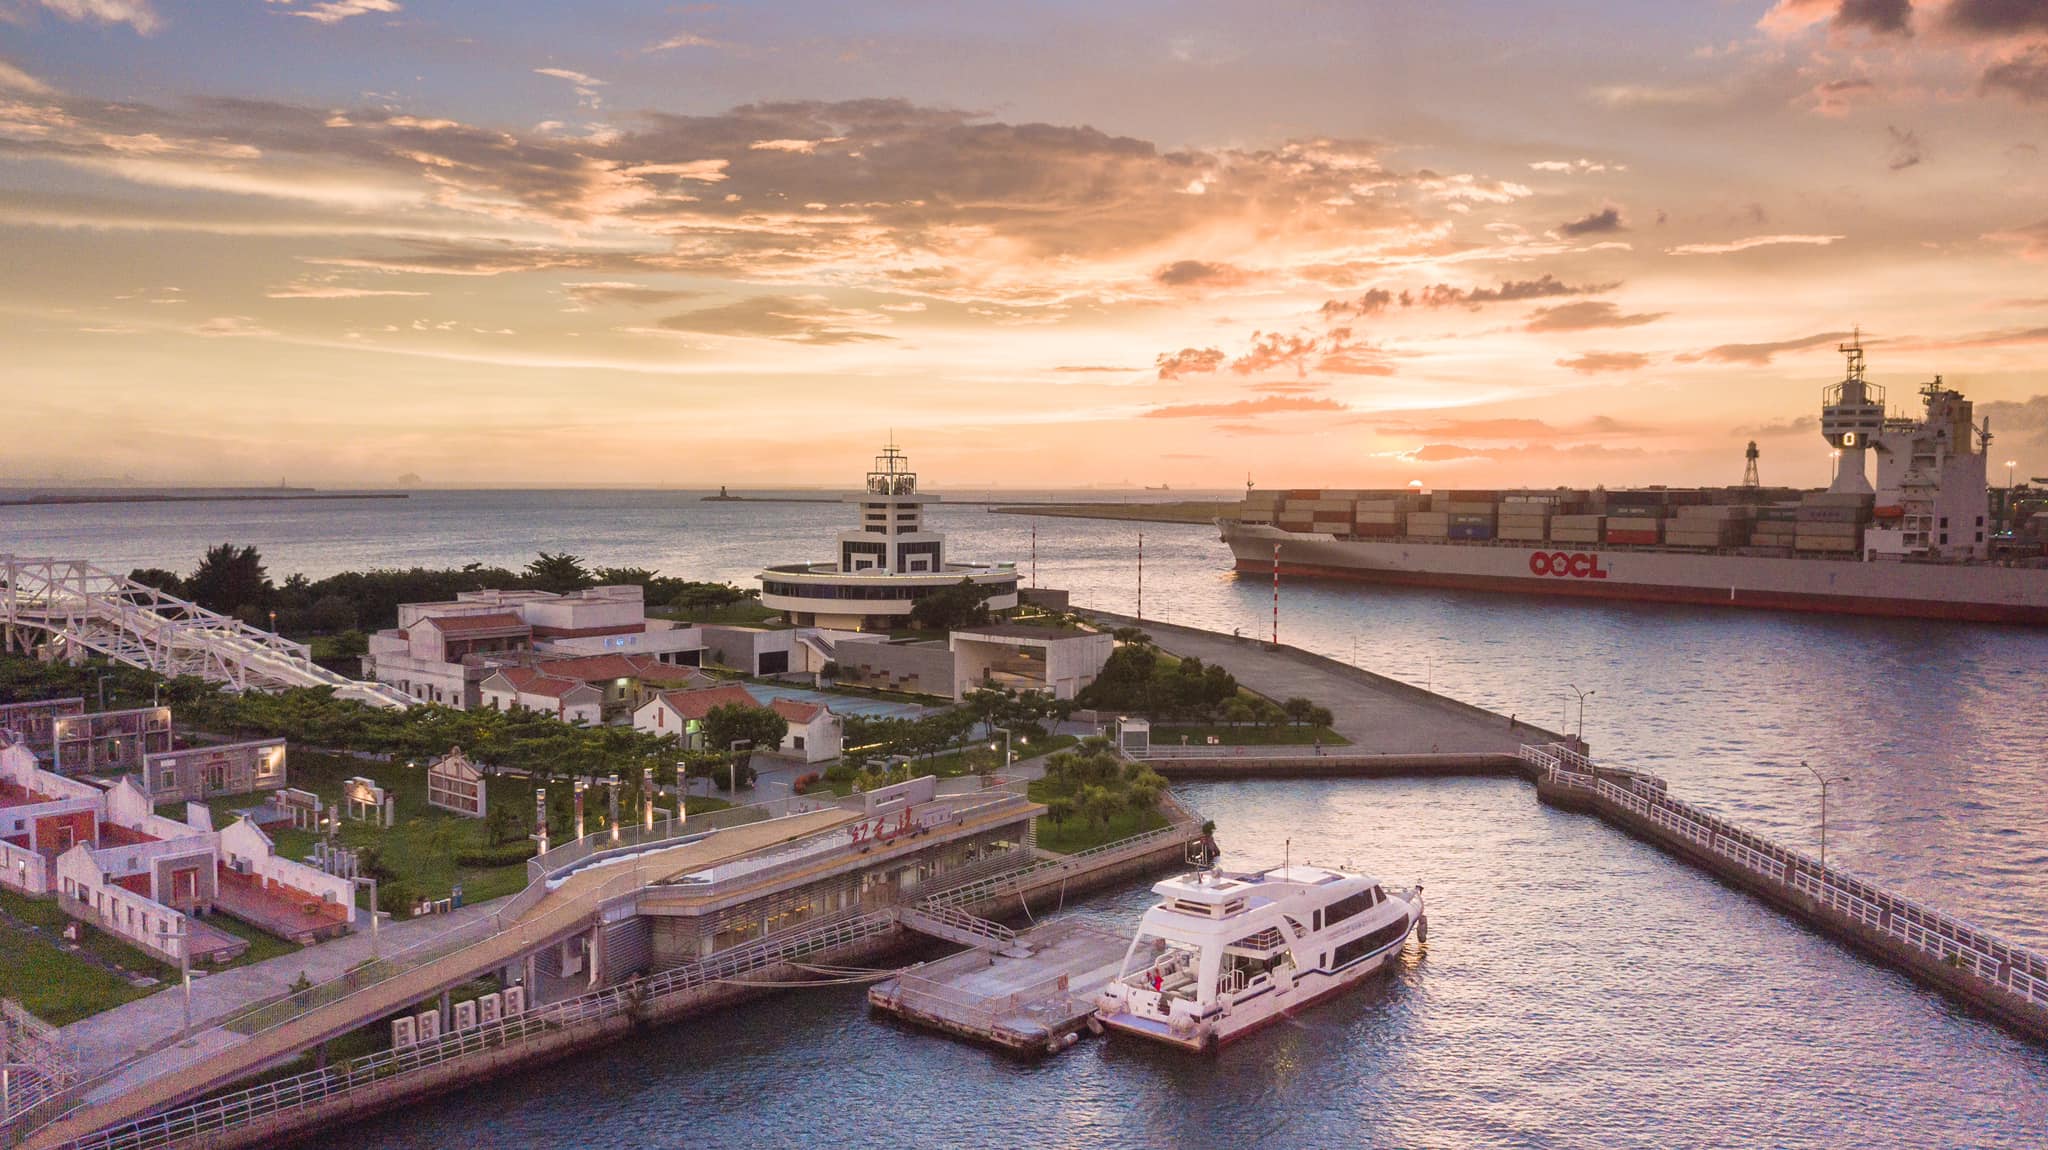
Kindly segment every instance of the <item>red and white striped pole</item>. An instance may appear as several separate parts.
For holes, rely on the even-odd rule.
[[[1142,621],[1143,617],[1143,535],[1141,531],[1137,536],[1137,600],[1136,617]]]
[[[1273,547],[1273,608],[1272,641],[1274,646],[1278,647],[1278,634],[1280,591],[1280,563],[1281,545],[1277,543]]]

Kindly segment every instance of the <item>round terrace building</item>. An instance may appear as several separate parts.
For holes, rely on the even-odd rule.
[[[948,562],[943,534],[924,530],[924,506],[938,497],[920,495],[906,456],[891,444],[875,460],[862,493],[845,498],[860,509],[859,528],[839,534],[835,562],[773,566],[761,573],[762,605],[781,612],[790,624],[841,630],[885,630],[905,626],[917,600],[967,579],[982,590],[992,611],[1017,606],[1018,574],[1014,564],[976,564]]]

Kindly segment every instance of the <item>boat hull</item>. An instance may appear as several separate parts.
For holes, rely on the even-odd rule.
[[[1336,995],[1354,989],[1388,965],[1401,953],[1410,938],[1418,937],[1418,925],[1426,920],[1412,914],[1403,935],[1379,950],[1336,972],[1312,970],[1297,975],[1291,989],[1284,991],[1274,987],[1233,1003],[1230,1012],[1213,1017],[1206,1029],[1186,1036],[1175,1032],[1161,1020],[1125,1011],[1111,1014],[1098,1011],[1096,1017],[1107,1029],[1195,1052],[1212,1052]]]
[[[1346,539],[1282,531],[1268,526],[1225,523],[1222,530],[1240,572],[1272,573],[1277,544],[1281,574],[1345,579],[1383,584],[1584,599],[1622,600],[1851,615],[1971,621],[2048,626],[2048,569],[1976,564],[1905,563],[1610,548],[1585,544]]]

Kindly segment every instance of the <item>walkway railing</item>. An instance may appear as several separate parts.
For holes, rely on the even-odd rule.
[[[78,1076],[78,1063],[75,1053],[63,1043],[56,1030],[11,999],[0,999],[0,1077],[0,1129],[12,1125],[16,1119],[51,1102]]]
[[[565,1001],[536,1007],[516,1017],[401,1049],[388,1050],[190,1104],[106,1129],[68,1144],[70,1150],[154,1150],[346,1096],[356,1090],[399,1081],[478,1053],[518,1046],[569,1030],[656,1007],[664,997],[734,980],[809,954],[869,938],[896,929],[895,915],[887,910],[862,914],[856,912],[728,950],[705,960]]]
[[[1627,786],[1592,772],[1592,762],[1562,746],[1522,747],[1522,758],[1543,770],[1550,784],[1591,793],[1725,858],[1757,876],[1783,884],[1937,960],[1968,971],[2037,1005],[2048,1006],[2048,957],[1993,936],[1957,918],[1899,896],[1668,795],[1661,779],[1634,772]]]

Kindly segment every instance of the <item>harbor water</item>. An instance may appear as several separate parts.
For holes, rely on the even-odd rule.
[[[1429,887],[1431,942],[1384,981],[1201,1060],[1098,1041],[1032,1067],[866,1018],[859,989],[796,991],[434,1102],[349,1133],[362,1146],[643,1146],[1064,1144],[1227,1146],[2038,1146],[2048,1142],[2048,1055],[1593,820],[1541,808],[1520,782],[1471,781],[1199,783],[1185,794],[1219,825],[1229,862],[1346,861]],[[1828,789],[1827,858],[2035,948],[2048,949],[2048,767],[2040,733],[2040,701],[2048,698],[2048,632],[1976,625],[1575,602],[1288,580],[1281,593],[1281,640],[1552,728],[1581,723],[1597,755],[1663,774],[1677,794],[1801,848],[1818,850],[1819,790],[1801,762],[1849,780]],[[274,578],[373,566],[522,564],[541,548],[688,577],[747,581],[762,565],[826,557],[850,513],[836,504],[703,503],[691,492],[432,492],[379,503],[102,505],[0,509],[0,551],[88,558],[110,568],[190,566],[210,542],[258,545]],[[1143,532],[1145,616],[1263,637],[1273,624],[1270,580],[1234,572],[1209,527],[1019,517],[942,505],[931,517],[957,559],[1016,561],[1027,575],[1035,523],[1038,584],[1071,589],[1077,603],[1128,613],[1138,608],[1137,536]],[[1147,898],[1132,888],[1067,909],[1125,930]]]

